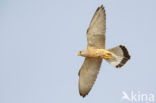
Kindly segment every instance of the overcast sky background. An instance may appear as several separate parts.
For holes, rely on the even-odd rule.
[[[156,24],[156,0],[54,0],[1,0],[0,3],[0,103],[128,103],[126,100],[121,102],[122,90],[129,94],[132,90],[136,92],[139,91],[142,93],[153,93],[156,100]],[[119,70],[113,67],[104,60],[95,84],[88,96],[84,99],[79,95],[78,88],[78,72],[85,58],[77,56],[77,52],[82,49],[85,49],[87,44],[86,37],[86,31],[89,25],[91,19],[95,11],[102,3],[106,10],[107,19],[106,44],[106,48],[111,48],[121,44],[125,44],[131,55],[131,59],[123,68]]]

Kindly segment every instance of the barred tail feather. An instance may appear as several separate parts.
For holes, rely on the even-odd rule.
[[[108,59],[106,59],[108,62],[117,68],[119,68],[123,66],[130,58],[130,56],[126,47],[122,45],[120,45],[118,46],[108,50],[112,55],[112,57]]]

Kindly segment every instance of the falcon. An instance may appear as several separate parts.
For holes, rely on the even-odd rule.
[[[84,63],[83,64],[80,69],[79,74],[79,92],[82,97],[85,97],[90,91],[96,79],[103,59],[104,59],[113,66],[117,68],[119,68],[123,66],[130,58],[130,56],[127,49],[124,45],[120,45],[116,47],[106,50],[105,47],[105,42],[106,24],[106,16],[104,8],[102,4],[100,7],[98,7],[90,23],[89,27],[87,31],[87,48],[78,52],[78,55],[81,56],[85,57]]]

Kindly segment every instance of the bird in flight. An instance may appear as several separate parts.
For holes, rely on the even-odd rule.
[[[118,46],[107,50],[105,48],[105,42],[106,24],[106,16],[105,11],[103,5],[99,6],[101,7],[98,7],[90,23],[89,27],[87,31],[87,43],[88,41],[87,48],[84,50],[82,50],[78,52],[78,55],[81,56],[85,57],[84,63],[83,64],[80,69],[79,74],[79,92],[82,97],[84,97],[88,94],[92,87],[96,79],[103,59],[104,59],[109,63],[115,67],[118,68],[122,67],[130,58],[128,51],[125,46],[121,45]]]

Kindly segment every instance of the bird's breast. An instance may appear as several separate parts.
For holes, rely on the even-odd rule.
[[[103,58],[104,56],[107,52],[107,50],[103,49],[99,49],[91,48],[87,48],[87,57],[92,57],[99,58]]]

